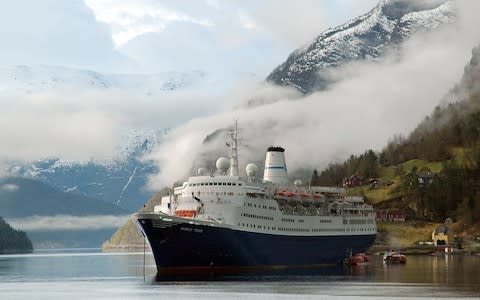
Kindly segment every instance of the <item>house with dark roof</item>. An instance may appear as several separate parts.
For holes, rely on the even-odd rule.
[[[452,244],[455,242],[453,229],[450,227],[443,225],[442,226],[438,226],[432,233],[432,240],[435,246],[436,245],[447,245]]]
[[[422,186],[432,184],[434,179],[434,174],[429,171],[422,171],[417,174],[418,181],[421,187]]]

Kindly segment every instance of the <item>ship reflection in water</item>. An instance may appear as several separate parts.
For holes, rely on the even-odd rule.
[[[318,266],[304,267],[306,266],[293,267],[263,268],[259,267],[245,268],[227,268],[211,270],[206,269],[200,270],[186,270],[183,272],[157,272],[157,275],[154,277],[153,282],[177,281],[264,281],[273,281],[277,280],[284,281],[295,280],[308,278],[313,279],[318,278],[339,277],[357,274],[366,274],[366,268],[351,268],[350,266],[334,265],[326,265],[322,266]]]

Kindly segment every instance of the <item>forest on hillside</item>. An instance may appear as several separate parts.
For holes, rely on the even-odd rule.
[[[25,253],[32,252],[33,250],[32,242],[29,239],[25,232],[18,230],[14,229],[0,217],[0,253]]]
[[[352,155],[345,161],[341,163],[333,163],[319,173],[315,170],[311,180],[311,185],[342,185],[344,179],[355,174],[366,180],[379,177],[381,168],[394,167],[396,175],[400,178],[400,183],[394,190],[402,196],[403,200],[415,206],[417,215],[433,220],[441,220],[447,217],[454,218],[460,218],[468,223],[480,220],[480,48],[475,48],[470,62],[465,69],[464,75],[459,84],[447,96],[454,101],[442,106],[437,106],[431,114],[424,119],[408,137],[394,136],[388,143],[384,149],[379,152],[368,150],[359,155]],[[421,173],[431,174],[429,169],[420,169],[414,168],[407,170],[402,169],[401,164],[414,159],[418,159],[431,162],[442,162],[441,172],[431,173],[432,180],[425,184],[418,180]]]

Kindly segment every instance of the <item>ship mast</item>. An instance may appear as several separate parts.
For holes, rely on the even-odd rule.
[[[230,170],[230,176],[239,176],[238,161],[238,123],[239,122],[235,121],[233,130],[231,132],[232,145],[231,146]]]

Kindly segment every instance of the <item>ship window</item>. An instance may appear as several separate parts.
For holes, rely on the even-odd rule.
[[[212,184],[216,186],[218,184],[216,182]]]
[[[212,181],[211,183],[210,181],[209,185],[213,185]]]
[[[237,185],[242,186],[242,184],[240,183]]]
[[[229,186],[233,184],[229,182],[228,184]]]
[[[222,182],[222,185],[226,185],[225,181],[223,184]]]
[[[236,186],[236,183],[233,183],[234,186]]]

